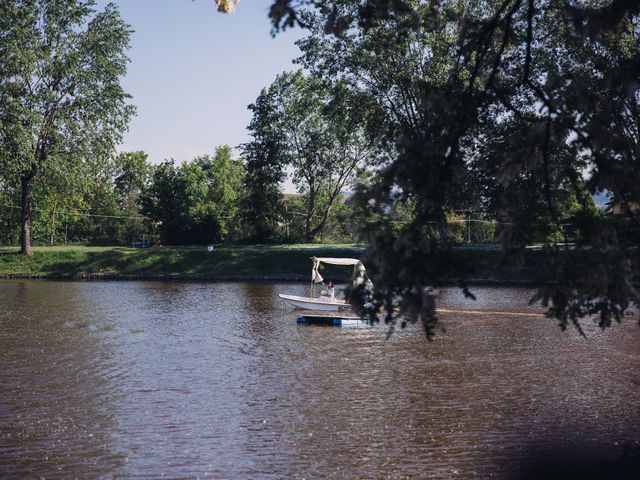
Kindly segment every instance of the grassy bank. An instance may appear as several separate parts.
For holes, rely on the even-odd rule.
[[[33,257],[20,256],[16,247],[0,247],[0,276],[7,277],[100,278],[131,277],[151,278],[162,277],[217,279],[287,279],[305,281],[310,277],[310,256],[361,257],[364,247],[357,245],[288,245],[270,246],[258,245],[254,246],[220,246],[212,253],[208,253],[205,247],[170,247],[139,249],[123,247],[85,247],[81,246],[35,247]],[[495,249],[487,248],[462,249],[455,252],[469,269],[464,276],[482,282],[530,283],[535,277],[536,253],[531,251],[524,265],[517,267],[500,264],[501,253]],[[350,268],[327,266],[323,273],[324,278],[338,280],[350,279]],[[450,279],[455,282],[459,272],[450,271]]]
[[[260,246],[220,246],[212,253],[208,253],[205,247],[169,247],[138,249],[123,247],[85,247],[81,246],[35,247],[33,257],[20,256],[16,248],[0,247],[0,276],[33,276],[72,277],[95,276],[140,276],[144,277],[167,276],[213,278],[306,278],[310,276],[310,256],[359,257],[363,250],[361,246],[349,245],[310,246],[306,245]]]

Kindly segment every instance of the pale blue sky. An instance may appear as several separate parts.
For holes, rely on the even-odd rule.
[[[188,160],[199,154],[212,153],[217,145],[228,144],[234,147],[249,139],[246,128],[251,118],[247,105],[253,102],[262,88],[268,86],[279,72],[296,68],[290,61],[300,54],[294,42],[304,34],[301,30],[293,30],[272,38],[267,13],[270,0],[241,0],[234,15],[218,14],[214,0],[113,0],[124,19],[135,30],[128,55],[132,59],[122,85],[131,94],[138,111],[119,150],[142,150],[148,153],[153,164],[172,157],[178,161]],[[109,1],[98,0],[98,6],[101,10]]]

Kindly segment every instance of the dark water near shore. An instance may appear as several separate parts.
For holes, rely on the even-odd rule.
[[[585,321],[586,340],[573,331],[561,332],[552,320],[518,314],[539,312],[526,304],[530,290],[489,288],[477,289],[478,302],[464,301],[455,289],[441,292],[439,307],[508,312],[513,314],[446,313],[441,316],[446,330],[429,344],[415,325],[388,338],[386,326],[348,329],[298,326],[295,313],[282,307],[276,293],[305,294],[303,285],[244,283],[76,282],[0,282],[0,478],[347,478],[510,478],[529,464],[548,459],[549,452],[608,460],[640,447],[640,330],[633,319],[603,332]]]

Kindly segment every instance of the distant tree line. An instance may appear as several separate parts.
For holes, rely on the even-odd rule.
[[[306,195],[282,194],[277,182],[272,186],[275,194],[260,216],[251,208],[251,189],[255,187],[249,174],[251,163],[234,157],[230,146],[221,146],[211,155],[202,155],[180,164],[170,159],[159,164],[151,164],[144,152],[123,152],[110,159],[99,162],[84,162],[93,166],[86,172],[75,172],[72,179],[62,175],[44,175],[32,192],[32,242],[41,245],[58,245],[68,243],[103,245],[124,245],[143,240],[170,245],[191,245],[215,243],[242,243],[259,241],[257,234],[261,218],[273,223],[268,228],[268,237],[261,238],[262,242],[304,242],[306,238]],[[21,230],[20,217],[20,189],[8,182],[3,182],[0,189],[0,244],[13,245],[19,243]],[[316,240],[335,242],[354,242],[356,229],[343,222],[349,211],[345,196],[340,195]]]

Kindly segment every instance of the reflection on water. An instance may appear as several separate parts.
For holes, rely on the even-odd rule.
[[[447,331],[428,344],[417,326],[396,333],[387,340],[385,327],[347,329],[298,326],[294,314],[279,303],[277,293],[303,294],[307,286],[264,283],[133,283],[6,282],[0,283],[0,477],[93,478],[97,477],[238,478],[441,478],[506,477],[532,459],[530,452],[552,445],[575,455],[594,447],[605,460],[618,457],[625,447],[639,448],[640,432],[640,329],[631,321],[604,332],[586,324],[587,340],[572,331],[560,332],[553,322],[542,317],[519,316],[518,312],[535,313],[541,309],[526,304],[532,292],[522,289],[476,289],[477,302],[466,301],[456,290],[442,290],[439,305],[447,308],[514,312],[510,315],[447,313],[441,316]]]

